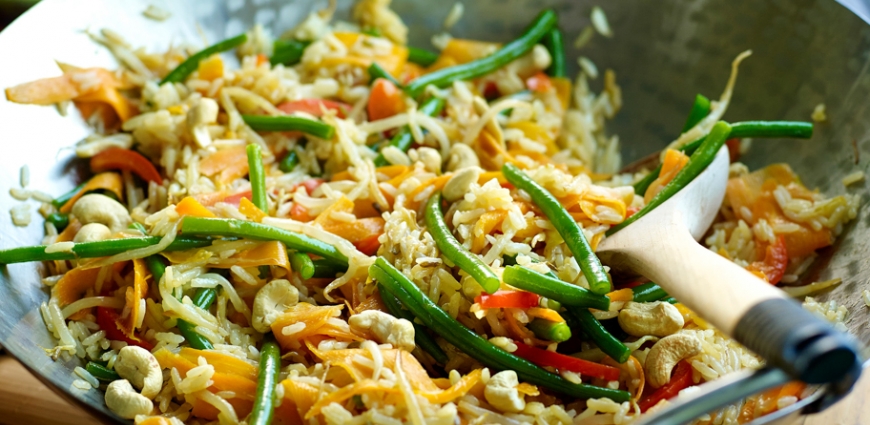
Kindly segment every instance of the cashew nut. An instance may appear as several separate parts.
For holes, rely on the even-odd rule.
[[[90,223],[81,227],[75,236],[73,241],[77,243],[87,242],[102,241],[110,238],[112,234],[111,230],[106,226],[100,223]]]
[[[146,397],[136,392],[128,380],[122,379],[111,382],[107,387],[105,395],[105,401],[108,408],[113,412],[126,419],[133,419],[138,415],[146,415],[150,413],[153,408],[153,402]]]
[[[379,342],[391,344],[396,347],[408,351],[412,351],[416,347],[415,342],[415,330],[412,323],[405,319],[398,319],[386,313],[376,310],[367,310],[351,316],[348,321],[351,329],[359,332],[370,331]]]
[[[187,117],[187,122],[194,138],[200,147],[208,147],[212,142],[211,136],[208,129],[209,124],[216,122],[219,110],[217,102],[210,98],[200,98],[192,107],[188,112]]]
[[[702,351],[702,346],[700,341],[696,337],[683,333],[678,333],[661,339],[652,347],[646,357],[645,366],[647,381],[653,388],[658,388],[670,381],[671,377],[671,372],[678,362],[682,360],[698,354]]]
[[[72,209],[72,213],[82,224],[99,223],[105,225],[114,232],[126,228],[132,221],[129,213],[126,208],[120,203],[106,196],[98,194],[89,194],[83,196],[76,201]]]
[[[470,191],[471,186],[477,182],[479,178],[481,170],[476,167],[462,168],[454,174],[446,183],[442,191],[442,195],[446,201],[451,202],[461,199],[464,195]]]
[[[454,171],[470,167],[479,167],[480,163],[475,152],[470,146],[460,143],[456,143],[451,146],[447,166],[447,171]]]
[[[287,279],[279,279],[270,282],[258,290],[253,303],[252,324],[257,331],[264,333],[269,331],[272,323],[283,313],[290,307],[297,304],[299,300],[299,294],[297,289]]]
[[[669,303],[657,301],[649,303],[627,302],[621,311],[619,312],[618,321],[622,329],[630,335],[639,337],[649,335],[664,337],[675,333],[684,327],[684,320],[678,309]]]
[[[146,349],[136,346],[126,346],[120,350],[114,368],[120,377],[131,382],[137,388],[141,389],[141,395],[148,399],[153,399],[161,390],[163,383],[163,374],[160,366],[156,358]]]
[[[507,370],[494,375],[486,382],[484,395],[487,402],[494,407],[504,412],[515,413],[521,412],[525,409],[526,403],[523,395],[516,389],[519,384],[517,375],[515,371]]]
[[[417,149],[417,153],[419,157],[419,161],[423,163],[427,170],[434,173],[439,174],[441,173],[442,162],[442,158],[440,154],[437,150],[427,147],[422,147]]]

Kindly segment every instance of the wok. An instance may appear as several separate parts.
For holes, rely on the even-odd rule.
[[[619,135],[625,163],[661,149],[677,135],[696,92],[717,98],[724,86],[733,56],[749,48],[755,54],[743,64],[726,120],[807,120],[815,105],[825,103],[829,120],[817,126],[811,141],[757,141],[743,161],[752,169],[774,162],[788,162],[808,186],[830,195],[843,194],[842,176],[866,168],[870,154],[870,124],[867,119],[870,102],[870,27],[843,5],[827,0],[641,0],[629,2],[480,0],[464,2],[465,15],[451,33],[455,36],[497,41],[513,39],[542,7],[551,6],[558,10],[573,73],[578,54],[592,59],[600,69],[614,68],[623,91],[624,107],[608,130]],[[276,36],[327,4],[323,1],[249,0],[171,1],[43,0],[0,34],[0,88],[59,74],[55,60],[82,66],[117,67],[109,51],[91,41],[83,30],[110,27],[135,45],[157,52],[183,40],[204,45],[237,34],[260,22]],[[82,180],[87,166],[68,148],[91,131],[74,110],[64,118],[55,108],[13,104],[0,97],[0,137],[4,151],[0,159],[0,209],[7,211],[17,203],[8,192],[19,184],[19,167],[29,165],[30,187],[56,196],[69,190]],[[80,361],[54,362],[42,349],[55,346],[41,319],[37,306],[49,297],[40,280],[44,267],[28,262],[0,269],[0,343],[41,379],[67,397],[99,413],[108,422],[124,422],[105,408],[101,392],[75,390],[72,370]],[[870,289],[869,209],[864,207],[832,248],[825,249],[804,277],[807,282],[841,277],[844,283],[817,298],[834,300],[850,309],[849,330],[866,344],[870,341],[867,310],[861,299],[861,290]],[[393,6],[411,29],[410,44],[430,48],[429,38],[438,32],[452,3],[396,0]],[[34,207],[34,222],[24,228],[13,226],[8,212],[0,214],[0,249],[40,243],[43,231]],[[615,37],[596,36],[581,51],[571,47],[572,42],[589,23],[589,12],[596,3],[605,10]],[[172,17],[163,23],[147,19],[141,13],[150,3],[172,12]],[[790,417],[805,409],[808,400],[753,423],[765,423]],[[867,7],[855,0],[847,1],[859,16],[868,17]],[[867,192],[863,182],[847,188],[867,201]],[[341,1],[337,17],[347,18],[351,2]]]

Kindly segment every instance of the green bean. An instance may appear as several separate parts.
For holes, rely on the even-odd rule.
[[[526,29],[521,37],[505,45],[489,56],[463,64],[445,68],[416,78],[405,87],[411,97],[418,97],[429,84],[440,88],[460,80],[470,80],[490,73],[521,57],[527,53],[556,25],[557,19],[556,13],[552,10],[546,9],[539,14],[536,18]]]
[[[408,151],[412,145],[414,140],[409,126],[405,126],[390,140],[390,145],[398,148],[404,152]],[[418,112],[422,113],[429,116],[434,116],[440,114],[443,108],[445,103],[444,99],[433,97],[423,103]],[[379,154],[374,161],[375,167],[380,167],[388,165],[387,161],[382,154]]]
[[[639,219],[667,200],[688,184],[711,163],[720,149],[724,144],[730,133],[731,126],[723,121],[718,121],[714,126],[700,147],[693,153],[688,162],[669,183],[640,210],[621,223],[609,229],[605,234],[609,236]]]
[[[538,339],[556,342],[564,342],[571,338],[571,330],[565,322],[554,322],[539,318],[534,318],[528,325],[528,329],[532,331]]]
[[[165,273],[166,267],[165,263],[163,262],[163,258],[159,255],[155,254],[145,258],[146,265],[151,273],[155,283],[159,283],[162,279]]]
[[[425,221],[428,231],[432,236],[440,252],[454,264],[477,281],[485,291],[491,294],[496,292],[500,286],[500,279],[478,256],[465,249],[455,238],[445,222],[441,209],[441,197],[440,192],[430,198],[425,209]]]
[[[89,361],[86,366],[85,370],[97,379],[104,382],[110,382],[115,381],[121,379],[119,375],[114,371],[103,365],[92,361]]]
[[[708,115],[711,109],[711,103],[709,99],[701,94],[697,94],[694,102],[683,128],[681,133],[685,133],[696,125]]]
[[[631,288],[633,293],[633,302],[652,302],[668,296],[666,292],[658,285],[652,282],[648,282]]]
[[[554,196],[513,164],[507,163],[501,169],[509,183],[529,194],[533,202],[539,207],[559,233],[572,253],[589,285],[590,289],[593,293],[602,295],[610,291],[610,280],[599,259],[593,251],[580,227]]]
[[[289,40],[275,40],[273,44],[273,53],[270,59],[270,64],[273,66],[280,64],[287,66],[291,66],[296,64],[302,59],[305,48],[311,43],[307,41]]]
[[[797,121],[748,121],[731,124],[731,132],[728,138],[812,138],[814,123]]]
[[[579,286],[567,283],[518,265],[505,267],[502,278],[506,284],[558,301],[561,305],[594,308],[601,310],[608,310],[610,305],[610,299],[604,295],[595,294],[588,290]]]
[[[45,220],[53,225],[58,232],[63,231],[69,224],[69,215],[64,213],[60,213],[56,212],[48,215]]]
[[[503,258],[503,265],[508,266],[517,265],[516,256],[504,255]],[[558,276],[552,270],[548,268],[546,275],[554,279],[560,280]],[[534,263],[540,263],[535,260],[530,257],[531,261]]]
[[[437,60],[439,56],[438,54],[425,49],[408,46],[408,61],[425,67],[429,66]]]
[[[204,49],[191,56],[180,64],[160,81],[160,85],[170,82],[175,83],[182,82],[192,73],[196,70],[200,62],[214,54],[226,51],[236,47],[246,42],[247,38],[247,34],[242,34],[235,37],[227,39]]]
[[[309,279],[315,275],[316,271],[315,265],[309,255],[303,252],[295,251],[290,251],[288,254],[292,270],[298,272],[303,280]]]
[[[629,348],[605,329],[603,325],[585,308],[580,308],[568,307],[565,314],[572,317],[575,322],[579,324],[585,333],[601,350],[619,363],[624,363],[630,356],[631,352]]]
[[[413,315],[402,308],[401,303],[379,282],[378,287],[381,298],[389,313],[395,317],[405,319],[412,323],[415,329],[415,342],[418,347],[432,356],[436,363],[446,365],[449,360],[446,354],[437,343],[427,332],[425,327],[415,322]]]
[[[551,63],[546,71],[549,76],[563,78],[566,76],[566,63],[563,42],[563,37],[561,31],[555,26],[543,37],[542,42],[549,52],[551,57]]]
[[[335,278],[338,273],[346,273],[347,269],[346,265],[339,264],[333,261],[324,259],[319,259],[317,260],[313,260],[313,277],[318,278]]]
[[[200,235],[234,237],[245,238],[257,240],[274,240],[284,243],[288,248],[321,256],[345,264],[348,260],[337,248],[324,242],[305,235],[292,232],[275,227],[245,220],[210,218],[204,218],[188,216],[182,219],[181,231],[189,235]]]
[[[264,167],[263,167],[261,150],[260,146],[254,143],[250,143],[246,149],[249,168],[249,179],[251,184],[252,196],[252,203],[263,212],[268,214],[268,203],[267,198]]]
[[[188,342],[191,347],[200,350],[210,350],[214,348],[211,342],[206,338],[195,331],[196,325],[181,319],[177,319],[177,327]],[[198,307],[208,311],[217,296],[217,291],[213,288],[198,288],[191,301]]]
[[[256,115],[242,115],[243,120],[253,129],[259,131],[299,131],[323,139],[330,139],[334,136],[335,130],[332,126],[320,121],[297,116],[282,115],[278,116]]]
[[[287,173],[292,172],[299,163],[299,158],[297,152],[294,150],[290,150],[284,157],[279,164],[279,168],[282,172]]]
[[[368,73],[370,77],[369,83],[373,84],[376,79],[381,78],[385,79],[389,81],[399,88],[404,86],[390,74],[379,65],[375,62],[371,62],[373,63],[368,67]]]
[[[252,411],[247,422],[250,425],[267,425],[271,423],[274,414],[275,398],[275,388],[278,382],[281,365],[281,359],[280,348],[275,340],[273,335],[270,333],[264,337],[264,341],[260,351],[260,367],[256,394]]]
[[[42,245],[12,248],[5,250],[0,250],[0,264],[7,264],[35,261],[72,260],[84,258],[106,257],[137,249],[155,245],[160,242],[161,237],[151,236],[142,237],[117,239],[89,242],[75,243],[70,251],[48,253],[44,252],[47,246]],[[211,238],[195,238],[178,236],[163,252],[179,251],[208,246],[212,243]]]
[[[585,384],[574,384],[528,361],[495,346],[450,316],[433,302],[411,281],[383,258],[379,257],[369,269],[369,274],[406,306],[415,317],[450,343],[484,365],[497,370],[514,370],[521,381],[541,386],[566,395],[578,398],[594,398],[607,397],[619,403],[630,400],[630,394],[625,391],[596,387]]]
[[[374,37],[381,37],[382,35],[379,29],[374,27],[371,27],[360,30],[363,35],[364,34]]]
[[[728,138],[811,138],[813,130],[813,124],[808,122],[792,121],[750,121],[731,124],[732,130]],[[659,176],[661,169],[661,165],[658,165],[655,169],[642,179],[634,184],[635,192],[640,195],[644,194],[651,183]],[[677,149],[682,151],[688,155],[692,155],[702,143],[706,140],[706,136],[704,136]]]
[[[59,209],[70,200],[84,188],[87,183],[87,181],[80,183],[80,184],[70,191],[52,200],[52,205]]]
[[[670,296],[663,298],[659,301],[666,302],[672,304],[676,304],[680,302],[675,298]]]

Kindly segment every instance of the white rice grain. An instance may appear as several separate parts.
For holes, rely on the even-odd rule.
[[[83,368],[77,365],[74,370],[75,374],[80,377],[86,382],[93,388],[99,388],[99,382],[93,375]]]
[[[159,21],[163,21],[171,17],[171,13],[152,4],[143,11],[143,15],[151,19]]]
[[[863,181],[865,178],[865,173],[859,170],[849,174],[847,176],[843,177],[842,182],[844,186],[849,186],[856,183]]]
[[[599,7],[595,5],[592,10],[590,18],[593,25],[596,31],[602,35],[609,38],[613,37],[613,33],[606,16],[603,10]]]
[[[30,181],[30,173],[29,166],[25,164],[20,169],[19,177],[20,181],[19,181],[21,188],[25,188],[29,185]]]
[[[461,18],[463,14],[464,10],[464,5],[460,2],[456,2],[452,7],[449,12],[443,24],[444,28],[447,30],[451,29]]]

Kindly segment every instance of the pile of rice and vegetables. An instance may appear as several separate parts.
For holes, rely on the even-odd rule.
[[[61,75],[5,89],[9,101],[66,108],[71,102],[96,132],[75,146],[76,155],[89,161],[91,177],[57,199],[35,190],[13,189],[17,198],[40,200],[46,235],[43,245],[0,250],[0,264],[45,261],[50,299],[40,307],[47,329],[58,341],[46,354],[61,360],[81,359],[73,391],[104,391],[109,410],[140,425],[221,423],[430,424],[484,423],[623,424],[696,386],[742,368],[760,368],[762,360],[712,327],[653,282],[613,282],[594,252],[604,237],[640,217],[696,175],[724,144],[732,156],[726,199],[704,242],[709,248],[799,298],[840,281],[789,287],[856,214],[857,196],[826,197],[805,187],[786,163],[751,171],[737,161],[751,138],[809,138],[811,122],[722,122],[744,53],[734,59],[729,79],[718,101],[698,94],[681,134],[662,153],[659,168],[620,174],[619,140],[604,129],[623,104],[614,71],[603,72],[601,93],[589,89],[600,73],[585,57],[577,78],[567,79],[563,39],[553,10],[543,10],[518,38],[505,44],[436,36],[440,54],[406,45],[408,29],[383,0],[361,0],[353,9],[354,22],[332,22],[332,8],[315,13],[274,41],[259,27],[201,50],[185,43],[156,54],[135,48],[110,29],[90,35],[120,58],[121,69],[85,68],[60,62]],[[698,418],[700,424],[740,424],[794,403],[812,391],[795,381]],[[843,327],[845,308],[807,298],[805,305]],[[611,35],[602,11],[595,7],[591,20],[599,34]],[[220,53],[236,51],[241,66],[230,70]],[[30,216],[12,213],[16,224],[27,225]]]

